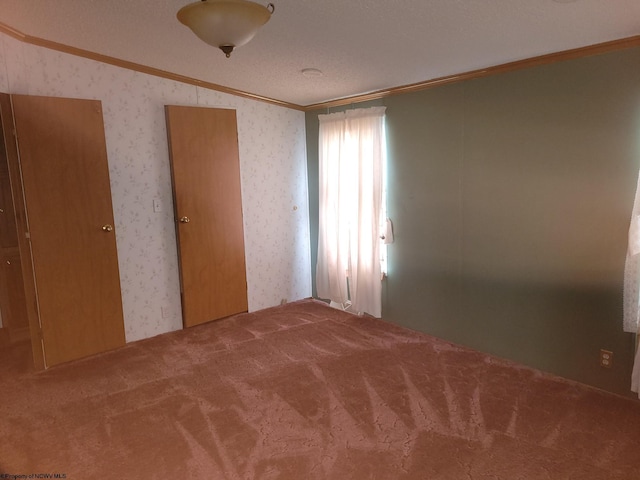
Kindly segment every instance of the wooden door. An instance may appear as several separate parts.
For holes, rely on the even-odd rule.
[[[125,344],[124,326],[109,178],[101,103],[97,101],[13,95],[12,100],[29,232],[31,252],[45,362],[49,366],[115,348]]]
[[[11,342],[21,341],[29,338],[29,330],[24,285],[21,266],[15,214],[4,131],[0,128],[0,311],[2,315],[2,325],[8,334]],[[13,134],[9,131],[8,141],[13,141]],[[3,108],[0,104],[0,118],[3,114]],[[9,99],[5,94],[1,101]],[[10,117],[10,106],[7,113]]]
[[[166,114],[171,160],[180,265],[183,314],[183,323],[187,327],[247,311],[248,306],[241,194],[236,119],[235,110],[192,107],[166,106]]]
[[[6,209],[13,209],[9,214],[11,220],[6,219],[0,227],[8,230],[0,242],[2,253],[14,255],[14,262],[19,259],[21,273],[17,268],[2,272],[5,287],[3,293],[5,300],[0,299],[3,308],[21,312],[19,316],[26,311],[28,330],[31,342],[34,365],[39,369],[43,369],[45,365],[37,307],[29,240],[25,234],[28,230],[26,226],[26,217],[22,185],[11,102],[11,98],[8,94],[0,93],[0,118],[1,128],[0,141],[0,152],[3,156],[2,160],[8,171],[9,185],[3,185],[11,195],[5,196],[4,203]],[[11,341],[14,336],[10,332],[8,336]],[[25,300],[27,304],[20,304]]]

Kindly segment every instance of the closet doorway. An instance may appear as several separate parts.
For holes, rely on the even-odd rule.
[[[14,344],[29,341],[29,327],[26,300],[17,230],[16,217],[11,186],[17,179],[11,179],[9,170],[8,155],[15,152],[15,145],[13,140],[10,98],[3,94],[0,98],[0,122],[5,122],[11,126],[8,130],[8,137],[5,139],[4,130],[0,128],[0,327],[0,345]]]

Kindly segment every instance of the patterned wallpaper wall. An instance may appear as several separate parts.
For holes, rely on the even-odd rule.
[[[182,328],[178,265],[164,108],[168,104],[232,108],[237,110],[246,253],[249,309],[253,311],[278,304],[282,299],[297,300],[311,295],[308,208],[304,113],[144,74],[31,45],[0,34],[0,91],[7,93],[97,99],[102,100],[113,202],[127,342]],[[154,199],[160,202],[163,211],[156,213],[153,209]]]

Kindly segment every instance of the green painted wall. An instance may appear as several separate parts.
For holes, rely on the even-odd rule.
[[[635,336],[622,332],[622,285],[627,233],[640,161],[640,48],[626,50],[472,80],[347,107],[387,106],[389,185],[388,212],[394,223],[395,243],[389,247],[389,276],[383,283],[383,316],[386,320],[613,392],[628,395]],[[317,115],[327,110],[306,113],[313,272],[317,256],[318,182]],[[614,351],[614,368],[602,369],[598,363],[600,348]]]

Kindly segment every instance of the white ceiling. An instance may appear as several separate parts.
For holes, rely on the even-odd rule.
[[[640,34],[640,0],[271,0],[275,5],[275,14],[251,42],[235,51],[228,60],[219,50],[205,44],[175,18],[176,12],[190,0],[0,0],[0,22],[30,36],[37,37],[254,94],[303,106],[419,82],[550,53],[581,47]],[[300,73],[305,68],[318,68],[325,74],[318,78],[307,78]]]

